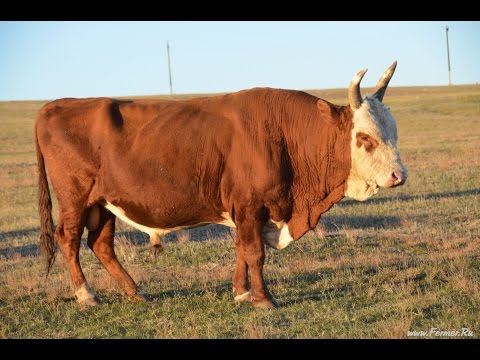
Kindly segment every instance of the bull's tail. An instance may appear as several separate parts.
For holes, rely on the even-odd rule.
[[[52,204],[43,155],[39,146],[35,126],[35,137],[38,172],[38,185],[39,189],[38,196],[39,213],[41,222],[40,227],[40,233],[39,242],[41,254],[45,260],[46,264],[46,275],[48,276],[50,270],[55,260],[55,251],[54,230],[52,214]]]

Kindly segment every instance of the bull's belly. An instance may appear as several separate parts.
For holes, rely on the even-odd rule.
[[[221,214],[221,216],[224,220],[217,222],[201,222],[194,224],[182,226],[173,227],[164,229],[160,228],[152,228],[138,223],[134,221],[128,217],[123,209],[110,203],[111,202],[106,202],[104,207],[111,212],[117,217],[121,220],[135,228],[151,236],[157,235],[158,236],[162,236],[168,233],[184,229],[192,228],[200,226],[214,223],[223,225],[231,227],[235,227],[235,225],[229,216],[226,212]]]
[[[155,238],[176,231],[184,229],[192,228],[209,224],[217,224],[224,225],[229,227],[236,228],[235,224],[232,220],[228,212],[224,212],[220,215],[223,220],[218,222],[201,222],[196,224],[174,227],[165,229],[148,227],[138,223],[127,217],[125,211],[121,208],[110,203],[111,202],[106,202],[104,207],[121,220],[133,227],[147,234],[152,238]],[[265,243],[274,248],[280,250],[288,246],[293,240],[293,239],[289,232],[288,225],[283,221],[276,221],[270,220],[263,229],[262,236]]]

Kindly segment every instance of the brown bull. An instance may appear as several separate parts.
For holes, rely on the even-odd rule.
[[[95,305],[98,301],[87,283],[79,262],[80,238],[86,226],[88,230],[88,245],[128,297],[143,299],[138,287],[116,258],[113,245],[116,217],[150,235],[153,243],[158,245],[162,235],[175,230],[213,223],[236,227],[236,268],[232,283],[236,301],[250,301],[256,306],[274,308],[276,304],[263,280],[264,244],[281,250],[317,225],[320,216],[346,195],[362,201],[376,193],[379,187],[391,187],[403,184],[408,176],[398,154],[396,123],[389,110],[381,102],[396,65],[396,61],[381,78],[373,95],[362,98],[359,86],[366,69],[353,78],[349,91],[349,106],[337,106],[301,91],[258,88],[220,96],[182,101],[148,100],[122,101],[105,98],[61,99],[46,104],[38,113],[35,126],[39,175],[39,204],[41,219],[40,245],[50,267],[55,259],[55,241],[59,245],[70,273],[78,302],[82,305]],[[59,205],[58,225],[54,231],[51,202],[45,167],[48,171]]]

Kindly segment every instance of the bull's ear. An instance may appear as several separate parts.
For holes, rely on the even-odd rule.
[[[317,103],[317,107],[320,115],[320,118],[324,121],[334,124],[338,124],[340,120],[340,111],[339,107],[326,101],[322,99],[318,99]]]

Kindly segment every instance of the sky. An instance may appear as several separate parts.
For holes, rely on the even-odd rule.
[[[170,44],[173,90],[174,94],[229,92],[259,86],[294,89],[314,89],[345,88],[356,73],[367,66],[369,70],[362,82],[362,86],[374,86],[382,73],[394,60],[398,61],[397,71],[389,84],[393,86],[448,85],[448,73],[445,26],[449,26],[449,38],[452,84],[472,84],[480,82],[480,22],[413,22],[153,22],[0,22],[0,100],[47,100],[65,97],[122,96],[166,94],[170,93],[166,41]]]

